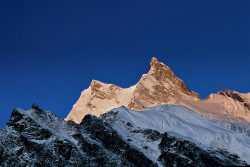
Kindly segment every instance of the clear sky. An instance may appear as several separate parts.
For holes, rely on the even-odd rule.
[[[88,87],[92,79],[99,80],[106,83],[113,83],[122,87],[128,87],[136,83],[143,73],[147,73],[150,68],[149,64],[152,57],[156,57],[159,61],[163,62],[171,68],[179,78],[183,80],[189,88],[199,93],[203,99],[211,93],[216,93],[223,88],[231,89],[241,92],[250,92],[250,4],[248,0],[135,0],[43,0],[0,0],[0,127],[4,127],[9,118],[12,111],[16,107],[28,109],[35,102],[42,108],[53,111],[58,117],[65,118],[80,95],[81,91]]]

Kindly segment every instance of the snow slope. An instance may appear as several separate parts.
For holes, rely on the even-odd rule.
[[[149,108],[148,108],[143,111],[133,111],[128,109],[124,107],[117,108],[110,111],[101,116],[103,120],[111,124],[122,136],[128,140],[132,140],[131,142],[148,156],[152,159],[154,159],[159,156],[160,152],[156,146],[158,145],[159,141],[156,140],[152,142],[147,140],[140,133],[134,133],[145,129],[150,129],[155,130],[161,133],[167,132],[173,135],[195,143],[199,146],[207,150],[212,149],[216,149],[225,150],[231,153],[237,154],[240,158],[250,164],[250,137],[243,134],[228,130],[222,126],[215,123],[214,121],[207,117],[197,113],[183,106],[171,105],[163,105]],[[145,147],[149,149],[144,150]]]
[[[168,103],[171,104],[182,105],[187,107],[199,113],[217,120],[236,123],[249,124],[250,122],[250,111],[248,107],[244,106],[244,103],[241,102],[236,100],[231,97],[228,97],[223,95],[215,94],[211,94],[206,100],[197,102],[195,101],[186,100],[180,99],[173,99]],[[247,96],[249,94],[239,94],[243,96]],[[246,98],[246,101],[249,101],[250,99]],[[250,104],[249,102],[245,104]]]

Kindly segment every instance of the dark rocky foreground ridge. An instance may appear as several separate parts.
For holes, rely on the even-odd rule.
[[[0,130],[0,166],[3,167],[9,166],[24,167],[28,166],[33,167],[46,166],[50,167],[73,166],[99,167],[100,166],[136,166],[140,167],[169,166],[243,166],[247,164],[239,160],[237,156],[221,151],[205,151],[190,142],[179,139],[166,133],[162,134],[155,132],[152,134],[157,134],[161,141],[158,146],[161,154],[157,160],[152,160],[147,157],[128,141],[122,138],[117,131],[113,129],[111,125],[102,121],[101,119],[91,115],[86,115],[79,125],[71,121],[65,121],[55,116],[52,112],[41,109],[35,104],[30,110],[15,109],[12,113],[11,117],[6,127]],[[149,130],[143,131],[152,137]]]

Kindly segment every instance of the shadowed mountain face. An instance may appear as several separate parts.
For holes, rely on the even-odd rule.
[[[20,167],[33,166],[46,166],[51,167],[72,166],[76,167],[81,166],[94,167],[105,166],[116,167],[125,166],[134,167],[179,166],[223,166],[238,165],[243,166],[247,164],[243,161],[238,159],[238,156],[229,153],[216,150],[206,150],[187,140],[182,139],[157,130],[141,128],[133,129],[134,124],[120,120],[117,113],[124,110],[124,108],[117,109],[117,112],[110,112],[104,115],[101,119],[91,115],[86,115],[79,125],[71,121],[65,121],[55,116],[52,112],[43,110],[34,104],[31,109],[27,110],[19,109],[15,109],[12,114],[10,119],[5,128],[0,130],[0,166],[16,166]],[[135,135],[133,141],[124,136],[125,133],[131,133]],[[158,152],[157,156],[152,156],[147,154],[152,148]],[[153,144],[149,147],[141,147],[146,143],[144,142]],[[141,144],[135,144],[134,141],[141,141]],[[160,109],[156,108],[156,112]],[[119,128],[116,127],[119,123]]]
[[[29,110],[15,109],[12,114],[11,118],[4,129],[0,130],[0,166],[17,166],[21,167],[32,166],[46,166],[51,167],[72,166],[76,167],[85,166],[93,167],[106,166],[147,166],[158,166],[121,138],[121,136],[111,127],[95,116],[89,115],[86,116],[81,124],[77,124],[71,121],[67,122],[57,117],[51,112],[43,110],[34,105],[33,108]]]
[[[200,101],[200,95],[188,89],[182,80],[175,76],[173,72],[169,67],[164,64],[160,62],[155,58],[152,58],[150,65],[151,67],[148,73],[143,75],[137,84],[126,89],[124,89],[112,84],[106,84],[99,81],[92,80],[89,88],[83,91],[80,97],[73,107],[71,111],[68,115],[65,120],[71,120],[77,123],[80,123],[83,117],[87,114],[91,114],[99,116],[109,110],[116,107],[125,106],[130,109],[140,111],[146,108],[168,103],[171,100],[176,98],[180,99],[196,101]]]

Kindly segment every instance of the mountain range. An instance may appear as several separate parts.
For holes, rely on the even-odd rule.
[[[106,84],[99,81],[93,80],[88,88],[84,90],[65,120],[71,120],[77,123],[80,123],[83,117],[88,114],[98,116],[113,108],[124,106],[131,110],[141,111],[148,107],[151,107],[164,104],[173,104],[185,106],[199,113],[215,119],[238,123],[250,123],[250,93],[247,94],[239,93],[235,91],[223,89],[217,94],[212,94],[207,97],[206,100],[201,100],[199,94],[187,88],[187,87],[183,81],[177,77],[171,69],[163,63],[159,62],[156,58],[152,58],[150,65],[151,67],[148,73],[143,75],[137,84],[125,89],[119,87],[113,84]]]
[[[211,94],[205,99],[201,99],[199,94],[187,88],[184,82],[176,76],[170,68],[152,57],[149,73],[143,75],[137,84],[125,89],[113,84],[106,84],[96,80],[92,81],[89,88],[85,89],[65,119],[59,118],[50,111],[43,110],[35,104],[28,110],[18,108],[14,110],[6,127],[0,130],[0,166],[49,166],[53,167],[66,166],[87,166],[91,167],[102,166],[158,166],[162,167],[169,166],[244,166],[250,165],[250,93],[241,93],[231,90],[224,89],[216,94]]]

